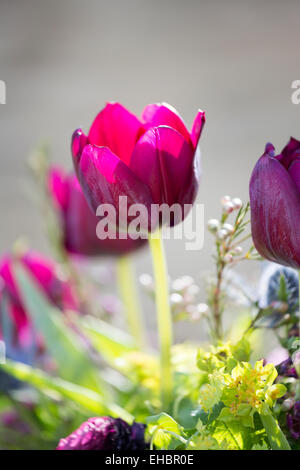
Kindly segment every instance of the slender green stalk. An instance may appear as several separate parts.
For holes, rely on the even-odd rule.
[[[117,270],[118,284],[127,319],[128,329],[134,340],[137,348],[144,349],[145,345],[145,338],[144,327],[141,315],[141,310],[138,299],[138,295],[136,287],[136,281],[132,264],[129,256],[124,256],[119,258],[117,265]]]
[[[171,311],[169,301],[168,282],[167,269],[161,236],[157,231],[156,233],[149,236],[149,243],[151,249],[155,282],[156,307],[157,313],[157,320],[160,343],[161,380],[161,396],[163,409],[167,410],[171,401],[173,385],[173,376],[171,364],[172,327],[172,322]]]
[[[270,445],[273,450],[291,450],[288,442],[285,436],[280,428],[278,423],[276,419],[275,419],[270,411],[268,414],[260,414],[261,420],[264,427],[266,431]]]

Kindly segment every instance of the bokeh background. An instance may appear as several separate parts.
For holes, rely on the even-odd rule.
[[[248,200],[248,181],[254,163],[261,154],[267,141],[272,141],[279,150],[291,136],[300,137],[300,107],[291,103],[291,82],[300,78],[299,55],[300,33],[299,27],[300,1],[266,1],[128,0],[51,0],[0,0],[0,79],[7,83],[7,103],[0,106],[1,165],[0,170],[0,251],[9,250],[15,239],[22,235],[27,237],[32,247],[48,252],[49,248],[43,232],[41,216],[30,195],[34,190],[26,166],[28,155],[42,139],[47,139],[51,144],[53,160],[71,169],[70,137],[74,129],[81,126],[87,130],[93,118],[107,100],[118,100],[136,113],[140,113],[146,103],[166,100],[177,108],[190,126],[198,107],[207,110],[207,123],[201,142],[203,175],[198,200],[205,204],[205,218],[216,217],[220,211],[220,196],[227,194]],[[211,238],[206,234],[204,248],[200,252],[186,251],[183,241],[169,241],[167,248],[171,277],[192,274],[200,283],[202,274],[211,268]],[[138,256],[138,272],[150,271],[150,259],[146,251]],[[248,263],[246,271],[254,281],[257,276],[257,268]]]

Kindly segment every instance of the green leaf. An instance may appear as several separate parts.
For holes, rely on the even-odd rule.
[[[7,372],[11,374],[18,379],[29,383],[42,392],[53,391],[59,393],[62,397],[71,401],[97,415],[102,415],[108,413],[117,417],[121,417],[127,421],[132,421],[133,417],[119,406],[109,403],[98,393],[92,390],[67,381],[60,378],[52,377],[45,373],[41,370],[33,368],[27,365],[9,360],[1,367]]]
[[[171,443],[172,439],[177,436],[180,437],[181,433],[181,428],[177,422],[170,416],[166,413],[160,413],[160,414],[149,417],[145,420],[148,426],[148,431],[152,437],[152,442],[157,448],[162,449],[167,449]]]
[[[271,446],[272,450],[290,450],[290,446],[277,421],[272,415],[271,411],[267,412],[269,413],[264,414],[260,414],[260,417],[267,434],[270,446]]]
[[[185,396],[179,399],[176,404],[176,411],[175,416],[180,425],[187,429],[191,429],[195,427],[197,423],[199,418],[198,414],[201,409],[200,406],[196,409],[194,404],[189,397]]]
[[[18,284],[26,309],[29,313],[34,323],[35,329],[43,334],[47,349],[56,361],[58,368],[58,373],[62,378],[91,389],[98,392],[102,395],[108,395],[105,385],[102,381],[99,373],[81,344],[79,339],[66,323],[63,313],[53,306],[34,282],[19,263],[15,263],[14,270]]]
[[[233,450],[241,450],[243,447],[243,441],[241,431],[241,427],[240,423],[236,422],[225,423],[225,422],[218,421],[216,426],[212,434],[212,435],[217,441],[220,445],[226,441],[227,448]]]
[[[93,317],[86,317],[84,318],[78,318],[77,322],[91,341],[94,347],[111,365],[115,365],[115,360],[125,354],[135,349],[131,336],[119,329],[105,322]]]

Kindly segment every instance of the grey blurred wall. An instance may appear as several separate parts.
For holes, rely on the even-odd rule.
[[[0,0],[0,79],[7,83],[7,103],[0,106],[1,165],[0,170],[0,251],[8,250],[19,235],[24,234],[35,248],[48,251],[41,225],[41,217],[29,196],[30,180],[26,180],[26,160],[30,152],[41,139],[46,138],[51,142],[54,160],[71,168],[69,147],[72,131],[81,125],[86,131],[93,118],[107,100],[118,100],[138,114],[147,102],[166,101],[175,106],[190,125],[198,107],[207,111],[207,123],[201,142],[203,176],[198,200],[204,202],[206,219],[219,214],[219,198],[226,193],[247,200],[249,175],[266,142],[271,140],[279,150],[291,135],[300,138],[300,107],[291,103],[291,82],[300,78],[299,54],[300,34],[300,1],[264,1],[128,0],[47,0]],[[172,241],[166,245],[172,277],[189,272],[200,279],[202,271],[210,268],[211,239],[207,235],[203,251],[186,252],[182,241]],[[139,270],[151,269],[148,253],[139,256]]]

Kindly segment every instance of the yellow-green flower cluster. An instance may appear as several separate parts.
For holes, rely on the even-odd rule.
[[[273,406],[276,399],[284,395],[286,390],[282,384],[273,384],[277,376],[277,372],[273,364],[263,365],[263,361],[258,361],[253,368],[249,362],[243,362],[239,363],[232,369],[230,373],[226,372],[224,364],[223,367],[215,369],[212,373],[208,374],[208,382],[200,388],[200,403],[205,411],[211,410],[217,403],[222,402],[224,406],[219,417],[224,421],[229,421],[238,417],[245,426],[253,426],[253,415],[255,411],[266,415]]]

